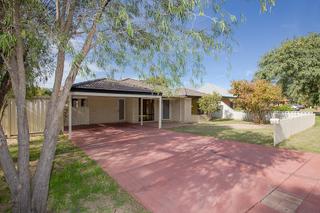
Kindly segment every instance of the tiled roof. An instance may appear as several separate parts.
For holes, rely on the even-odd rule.
[[[180,88],[175,91],[175,96],[186,96],[201,97],[208,94],[201,92],[199,92],[199,91],[186,88]]]
[[[92,80],[78,83],[77,83],[72,86],[71,91],[76,91],[97,92],[106,92],[125,93],[152,94],[154,93],[151,88],[141,84],[134,83],[130,80],[132,80],[139,82],[139,81],[132,79],[128,80],[130,79],[118,80],[113,80],[105,78],[101,79]]]
[[[88,92],[121,93],[123,94],[128,93],[135,94],[133,93],[142,94],[151,94],[155,95],[158,94],[154,92],[151,85],[147,84],[145,81],[128,78],[120,80],[113,80],[105,78],[100,79],[92,80],[73,84],[71,91]],[[186,88],[180,88],[176,89],[173,95],[177,97],[189,97],[187,96],[200,97],[207,94],[199,91]]]

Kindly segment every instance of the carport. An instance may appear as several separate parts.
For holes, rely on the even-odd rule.
[[[74,84],[71,89],[69,97],[68,106],[68,127],[69,138],[71,138],[73,125],[89,125],[103,123],[138,123],[142,126],[144,125],[144,121],[158,121],[158,128],[162,128],[162,116],[163,110],[161,93],[154,93],[151,89],[129,84],[129,82],[115,81],[104,79],[97,79],[99,80],[87,81],[82,83]]]

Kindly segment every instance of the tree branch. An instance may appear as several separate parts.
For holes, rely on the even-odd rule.
[[[60,14],[60,0],[56,0],[56,21],[55,19],[56,23],[59,23],[60,21],[60,17],[61,19]]]
[[[4,133],[2,125],[0,123],[0,164],[7,182],[9,186],[11,193],[12,194],[16,194],[17,196],[18,191],[19,183],[17,171],[14,165],[14,163],[10,155],[9,150],[7,145],[7,141]]]
[[[66,22],[65,20],[65,24],[63,28],[63,33],[67,34],[71,34],[69,32],[72,26],[73,18],[76,5],[76,0],[72,0],[72,1],[68,10]]]

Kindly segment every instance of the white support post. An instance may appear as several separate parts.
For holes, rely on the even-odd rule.
[[[143,98],[140,98],[140,124],[142,127],[143,123]]]
[[[72,129],[72,97],[70,93],[69,98],[69,104],[68,109],[69,107],[68,117],[69,115],[68,120],[68,138],[71,139]]]
[[[162,127],[162,98],[160,95],[159,100],[159,129],[163,128]]]

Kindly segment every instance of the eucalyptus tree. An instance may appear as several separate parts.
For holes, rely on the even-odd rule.
[[[89,63],[94,62],[100,67],[108,70],[112,73],[129,66],[137,71],[140,76],[166,76],[166,80],[178,84],[185,74],[191,72],[195,77],[199,77],[204,70],[201,61],[204,54],[209,54],[228,47],[228,43],[233,27],[237,22],[238,18],[224,10],[224,1],[178,0],[99,0],[95,1],[79,0],[58,0],[54,1],[26,0],[2,0],[6,6],[5,17],[9,20],[10,26],[5,32],[8,38],[5,43],[9,43],[12,49],[3,59],[7,65],[17,106],[18,142],[19,146],[17,170],[8,151],[4,134],[0,135],[0,153],[1,165],[12,194],[14,208],[14,212],[46,212],[50,175],[53,163],[60,123],[69,91],[79,72],[87,72]],[[26,71],[24,54],[26,49],[25,42],[25,35],[32,34],[36,30],[41,30],[51,44],[55,56],[54,85],[46,116],[44,135],[44,140],[35,174],[31,175],[29,171],[29,137],[26,113]],[[274,0],[260,0],[262,10],[274,4]],[[66,59],[71,61],[70,69],[66,69]]]
[[[296,102],[298,102],[312,106],[320,106],[320,34],[312,33],[308,35],[283,42],[280,47],[272,50],[262,57],[259,64],[259,69],[255,76],[258,79],[264,79],[272,81],[280,85],[285,96]]]

